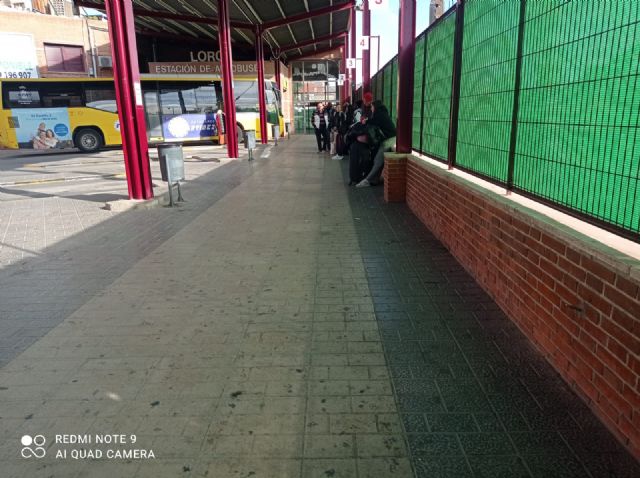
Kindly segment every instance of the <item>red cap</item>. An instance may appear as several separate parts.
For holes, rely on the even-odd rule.
[[[373,101],[373,96],[371,92],[365,92],[363,96],[363,101],[368,103]]]

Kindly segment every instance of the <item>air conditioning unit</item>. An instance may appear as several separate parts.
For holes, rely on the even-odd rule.
[[[99,55],[98,60],[99,67],[104,68],[112,68],[113,64],[112,59],[110,56],[100,56]]]

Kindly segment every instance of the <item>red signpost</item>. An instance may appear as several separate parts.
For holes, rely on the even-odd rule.
[[[350,27],[350,58],[356,60],[356,20],[355,7],[351,10],[352,20]],[[354,94],[356,90],[357,86],[357,68],[355,67],[350,69],[351,79],[350,89],[351,103],[353,104],[355,103],[354,98]]]
[[[256,59],[258,75],[257,74],[259,109],[259,123],[261,139],[261,144],[268,144],[268,138],[266,112],[265,83],[264,74],[264,54],[263,47],[262,30],[260,26],[257,26],[255,32]]]
[[[362,77],[363,93],[369,91],[370,91],[370,44],[368,48],[362,50]],[[371,28],[370,21],[371,19],[369,5],[369,0],[364,0],[362,31],[362,35],[368,37],[370,36]]]

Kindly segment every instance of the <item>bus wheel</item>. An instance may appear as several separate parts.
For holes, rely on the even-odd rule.
[[[103,145],[103,141],[100,133],[96,129],[92,128],[84,128],[77,131],[74,137],[74,140],[76,147],[85,153],[90,153],[98,151]]]

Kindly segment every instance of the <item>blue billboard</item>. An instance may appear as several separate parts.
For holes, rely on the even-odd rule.
[[[163,115],[162,120],[162,129],[165,140],[208,139],[218,134],[216,120],[217,115],[214,113],[208,113],[204,114],[191,114],[169,115]]]

